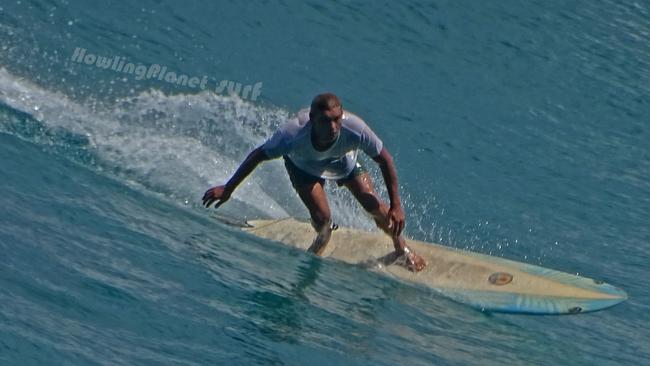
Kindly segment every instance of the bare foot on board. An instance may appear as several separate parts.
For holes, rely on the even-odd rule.
[[[379,259],[379,262],[385,265],[389,265],[394,264],[401,265],[413,272],[417,272],[421,271],[425,268],[427,264],[425,260],[419,255],[411,251],[408,255],[401,251],[396,250]]]

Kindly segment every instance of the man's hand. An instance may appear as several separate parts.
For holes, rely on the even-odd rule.
[[[232,190],[225,185],[217,186],[211,188],[206,191],[203,197],[203,205],[208,209],[213,202],[218,201],[214,207],[216,209],[228,200],[232,194]]]
[[[388,212],[388,219],[389,221],[388,226],[391,231],[393,236],[398,237],[402,232],[404,228],[405,224],[405,215],[400,205],[396,207],[391,207]]]

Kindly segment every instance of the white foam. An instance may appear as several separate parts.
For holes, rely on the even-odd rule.
[[[60,93],[47,90],[27,80],[14,76],[4,69],[0,69],[1,102],[14,109],[27,113],[50,129],[61,128],[69,132],[85,136],[90,146],[102,164],[113,168],[147,187],[162,191],[175,198],[197,202],[208,187],[226,180],[251,148],[262,141],[272,130],[272,125],[285,119],[289,113],[280,109],[265,108],[247,103],[236,97],[219,96],[206,92],[193,95],[167,95],[155,90],[145,92],[131,98],[116,100],[114,104],[108,105],[97,101],[81,104]],[[282,206],[266,192],[275,192],[276,187],[262,187],[253,180],[249,180],[239,191],[235,198],[273,217],[289,215]],[[266,174],[279,174],[276,169],[265,169]]]

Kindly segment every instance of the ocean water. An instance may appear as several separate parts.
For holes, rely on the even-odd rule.
[[[5,365],[431,365],[644,365],[650,358],[650,264],[650,4],[645,1],[449,1],[353,2],[343,1],[219,2],[2,0],[0,8],[0,364]],[[409,236],[605,280],[628,291],[629,301],[605,311],[571,316],[529,316],[485,313],[451,301],[443,296],[354,267],[246,235],[215,220],[215,212],[200,206],[203,191],[228,179],[243,158],[287,118],[324,90],[338,93],[346,108],[364,117],[396,159]],[[308,217],[279,162],[264,163],[218,212],[236,218]],[[343,225],[374,230],[348,193],[331,186],[327,187],[336,220]],[[380,193],[386,195],[378,170],[366,159]],[[152,65],[160,66],[160,72],[146,76]]]

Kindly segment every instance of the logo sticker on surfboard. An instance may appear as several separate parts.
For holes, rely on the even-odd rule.
[[[489,276],[488,280],[491,284],[499,286],[505,285],[511,282],[513,278],[514,277],[510,274],[505,272],[495,272]]]

